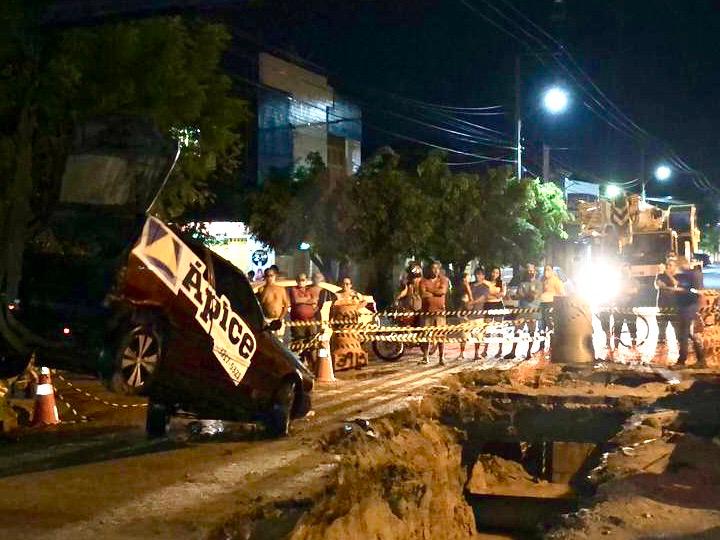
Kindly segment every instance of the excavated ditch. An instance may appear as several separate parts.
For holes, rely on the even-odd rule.
[[[424,399],[403,411],[365,425],[344,426],[325,438],[318,447],[333,465],[334,474],[311,495],[281,497],[261,504],[251,505],[213,533],[212,539],[272,539],[313,540],[521,538],[541,538],[595,493],[606,456],[627,445],[627,432],[632,431],[632,440],[648,441],[660,436],[661,428],[637,422],[638,410],[648,411],[658,399],[666,398],[678,389],[654,374],[625,373],[612,375],[564,370],[554,365],[538,369],[510,372],[468,372],[448,378],[444,385],[429,389]]]

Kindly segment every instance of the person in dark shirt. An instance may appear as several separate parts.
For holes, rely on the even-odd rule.
[[[693,324],[698,314],[700,303],[700,291],[702,287],[702,274],[693,270],[685,257],[679,257],[678,262],[681,271],[676,277],[677,285],[676,304],[678,312],[676,331],[679,349],[677,366],[685,366],[688,352],[688,338],[692,341],[696,359],[695,368],[706,368],[705,358],[702,341],[699,335],[693,332]]]
[[[675,275],[677,271],[677,263],[675,259],[670,258],[666,262],[664,271],[656,276],[655,281],[655,287],[658,291],[656,304],[660,311],[657,316],[658,332],[658,339],[657,343],[659,347],[664,349],[666,346],[666,331],[668,323],[672,324],[677,335],[677,328],[675,328],[674,318],[671,314],[663,313],[663,310],[674,310],[676,307],[676,300],[678,283]]]

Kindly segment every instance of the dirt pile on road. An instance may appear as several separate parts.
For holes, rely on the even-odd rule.
[[[331,488],[322,502],[314,508],[300,523],[290,538],[294,540],[323,540],[407,539],[440,538],[455,539],[474,538],[475,525],[471,509],[462,496],[465,474],[461,461],[461,448],[452,432],[435,422],[419,420],[399,426],[386,424],[380,439],[359,443],[341,465],[336,485]]]
[[[702,534],[696,538],[720,538],[720,446],[707,438],[720,430],[720,385],[717,380],[699,381],[691,376],[671,383],[670,374],[651,371],[637,372],[621,367],[577,370],[551,365],[530,365],[507,371],[470,371],[447,378],[401,412],[363,424],[351,421],[323,440],[317,449],[335,460],[334,474],[310,496],[255,505],[218,531],[214,539],[352,540],[453,539],[476,538],[484,531],[501,529],[512,537],[516,534],[572,540],[599,538],[647,538],[665,534]]]

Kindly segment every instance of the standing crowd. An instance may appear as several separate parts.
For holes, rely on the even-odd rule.
[[[502,355],[503,344],[510,340],[510,351],[504,355],[505,360],[516,358],[521,332],[526,326],[530,338],[525,356],[529,359],[538,340],[540,353],[549,347],[548,337],[553,329],[552,308],[555,298],[566,294],[565,285],[551,265],[545,265],[541,276],[535,264],[528,263],[511,287],[503,280],[501,269],[495,265],[487,271],[481,265],[474,270],[472,280],[464,275],[457,295],[461,307],[460,322],[483,321],[462,334],[458,359],[464,359],[467,342],[474,345],[473,360],[488,359],[491,342],[499,343],[494,357]],[[354,290],[350,277],[342,278],[339,292],[332,293],[323,285],[324,277],[317,271],[310,282],[303,272],[296,276],[295,285],[287,288],[277,284],[278,268],[272,265],[264,273],[265,280],[257,291],[257,297],[267,320],[292,320],[291,334],[293,340],[309,340],[320,333],[323,307],[330,305],[325,317],[351,321],[367,303],[365,297]],[[677,365],[685,366],[691,342],[697,358],[696,367],[706,366],[700,335],[702,320],[698,318],[703,274],[691,268],[687,258],[670,256],[663,271],[654,278],[657,292],[658,353],[667,353],[666,330],[669,323],[678,339],[679,354]],[[440,262],[434,260],[425,269],[418,263],[411,263],[403,277],[399,291],[395,297],[395,307],[403,312],[396,322],[410,326],[440,328],[447,326],[448,300],[452,286]],[[639,305],[640,287],[628,264],[622,264],[619,295],[611,307],[598,313],[610,360],[617,349],[624,324],[628,329],[631,353],[637,353],[638,341],[636,316],[632,309]],[[353,362],[358,367],[367,363],[367,355],[355,338],[334,336],[333,350],[353,351],[354,356],[366,358]],[[437,343],[438,363],[443,366],[446,362],[444,340],[427,338],[421,345],[423,355],[420,363],[429,364],[432,349],[430,342]],[[519,310],[508,310],[505,303],[510,300]],[[514,335],[509,339],[505,331],[514,328]],[[283,327],[275,332],[280,338],[285,334]]]
[[[505,299],[517,300],[519,307],[528,309],[527,317],[517,318],[515,322],[518,330],[527,322],[529,332],[533,337],[526,354],[530,357],[536,336],[540,333],[540,350],[544,350],[545,339],[552,326],[551,309],[555,296],[566,294],[564,286],[551,265],[545,266],[542,277],[538,278],[536,265],[528,263],[516,289],[510,294],[499,267],[492,267],[489,276],[481,265],[474,272],[474,279],[471,281],[463,275],[461,302],[463,310],[467,313],[463,320],[474,320],[482,318],[489,323],[500,323],[510,317],[505,310]],[[433,261],[425,273],[417,262],[409,266],[400,291],[395,300],[397,307],[404,311],[418,314],[409,322],[415,326],[434,327],[446,326],[447,297],[450,290],[450,282],[444,273],[441,263]],[[474,341],[474,359],[488,358],[490,339],[480,339],[481,335],[490,336],[490,332],[480,333],[469,331],[460,345],[459,359],[463,359],[467,341]],[[444,343],[439,342],[437,346],[439,365],[445,365]],[[512,339],[512,350],[504,356],[508,359],[515,358],[519,339]],[[423,354],[422,363],[429,364],[429,343],[423,343],[422,348]],[[501,354],[499,346],[496,356]]]

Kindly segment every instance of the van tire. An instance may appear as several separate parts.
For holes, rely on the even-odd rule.
[[[281,385],[276,394],[270,413],[270,417],[267,426],[269,434],[274,437],[284,437],[289,434],[292,415],[295,406],[296,394],[296,382],[291,380],[285,380]]]
[[[149,401],[146,419],[146,433],[149,438],[158,438],[167,436],[171,418],[171,410],[166,404]]]
[[[115,359],[110,384],[111,390],[122,395],[136,395],[145,393],[162,353],[162,337],[155,324],[134,324],[129,326],[121,333],[115,353]]]

